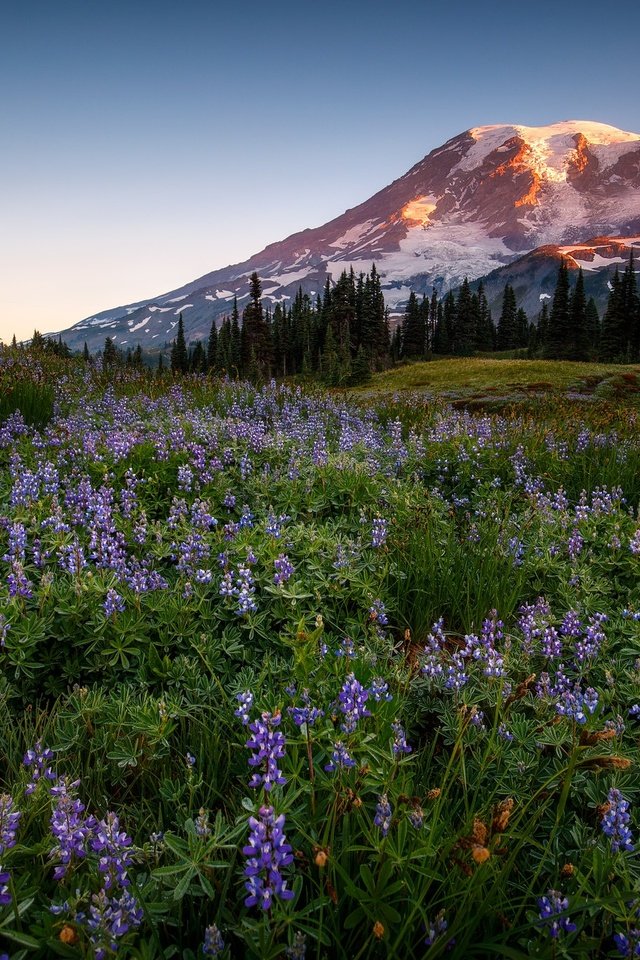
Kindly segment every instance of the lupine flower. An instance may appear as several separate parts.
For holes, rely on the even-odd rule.
[[[355,766],[355,762],[341,741],[336,741],[333,746],[333,750],[331,759],[324,767],[325,771],[329,772],[333,772],[340,768],[349,768]]]
[[[0,864],[0,906],[6,906],[12,902],[12,897],[9,889],[9,885],[11,881],[11,877],[9,872],[3,871]]]
[[[628,930],[626,934],[622,933],[613,933],[613,939],[615,944],[620,954],[626,958],[640,957],[640,929],[635,928]]]
[[[408,816],[409,821],[414,829],[419,830],[424,826],[424,812],[421,806],[416,805],[409,811]]]
[[[424,942],[427,947],[430,947],[446,933],[448,926],[448,924],[444,916],[444,911],[442,911],[435,917],[434,921],[429,923],[427,927],[427,935]]]
[[[370,693],[356,678],[352,672],[347,677],[339,694],[339,708],[345,718],[340,728],[347,733],[352,733],[356,728],[358,721],[365,717],[371,716],[371,712],[364,706]]]
[[[126,605],[123,597],[119,595],[115,589],[111,588],[107,591],[106,598],[103,605],[106,617],[110,617],[125,610]]]
[[[204,941],[202,945],[202,955],[210,957],[216,957],[221,953],[225,946],[223,937],[217,925],[213,923],[205,929],[204,937]]]
[[[125,887],[129,885],[127,870],[131,863],[132,853],[130,849],[133,840],[124,832],[120,830],[119,817],[114,813],[108,812],[103,820],[98,821],[95,825],[90,842],[90,849],[100,854],[98,866],[101,873],[105,874],[104,887],[107,891],[113,886]]]
[[[247,748],[253,750],[254,754],[249,760],[249,766],[264,768],[254,772],[248,785],[253,788],[263,787],[268,792],[276,785],[284,785],[286,781],[278,765],[279,760],[284,757],[286,740],[284,734],[276,729],[281,723],[281,714],[275,713],[263,712],[260,719],[248,725],[252,736],[246,743]]]
[[[389,702],[393,699],[392,695],[389,691],[388,684],[382,677],[377,677],[372,680],[369,692],[372,698],[377,702],[379,702],[383,700]]]
[[[540,927],[554,939],[558,938],[564,933],[574,932],[577,926],[566,917],[560,916],[569,909],[569,900],[558,891],[550,889],[545,896],[538,899]]]
[[[12,797],[6,793],[0,796],[0,856],[7,850],[15,846],[16,842],[16,836],[21,815],[20,811],[14,809],[14,803]]]
[[[294,568],[287,556],[281,553],[278,558],[274,561],[275,574],[274,575],[274,584],[279,586],[288,581],[294,573]]]
[[[304,706],[295,706],[287,708],[294,722],[298,726],[305,724],[309,727],[314,725],[320,719],[324,716],[324,711],[313,706],[311,702],[308,690],[304,690],[301,697]]]
[[[497,732],[499,737],[507,742],[512,742],[514,739],[514,735],[509,731],[504,722],[499,725]]]
[[[372,523],[371,534],[371,545],[375,548],[379,548],[385,545],[388,533],[388,521],[383,518],[375,518]]]
[[[293,862],[292,851],[284,833],[285,814],[275,815],[272,806],[262,806],[259,810],[257,818],[249,817],[250,832],[247,845],[243,849],[244,856],[248,858],[244,873],[247,878],[245,885],[248,894],[244,902],[246,907],[257,906],[266,911],[270,910],[275,898],[289,901],[293,896],[293,891],[287,889],[287,882],[282,876],[281,870]]]
[[[239,702],[239,707],[234,711],[234,715],[242,720],[243,725],[247,725],[250,720],[250,712],[252,708],[254,700],[253,694],[249,691],[246,691],[236,694],[236,698]]]
[[[96,960],[103,960],[118,950],[118,939],[127,934],[129,930],[140,925],[143,918],[143,912],[136,900],[127,890],[121,891],[119,896],[110,898],[104,888],[91,897],[91,903],[87,911],[76,911],[75,920],[87,931],[90,942],[94,948]]]
[[[632,835],[629,825],[630,821],[629,802],[625,800],[619,790],[611,787],[608,794],[607,810],[602,818],[601,825],[603,833],[611,839],[611,849],[613,853],[620,851],[632,851],[634,847]]]
[[[31,780],[25,789],[25,794],[30,795],[35,791],[37,783],[41,778],[51,781],[56,780],[56,775],[51,766],[46,765],[54,758],[53,752],[48,748],[43,749],[40,740],[32,748],[28,749],[23,758],[23,765],[28,768],[33,767],[31,774]]]
[[[391,726],[394,737],[393,746],[393,752],[396,756],[403,753],[408,753],[412,752],[412,747],[407,743],[404,729],[403,728],[400,723],[394,722]]]
[[[186,765],[188,769],[192,769],[196,763],[196,757],[189,752],[187,752],[185,758]]]
[[[392,816],[392,808],[385,793],[378,798],[374,820],[374,825],[380,829],[383,837],[386,837],[390,828]]]
[[[56,797],[56,804],[50,820],[52,834],[57,842],[49,854],[49,858],[57,864],[54,870],[54,879],[59,880],[65,877],[74,859],[84,859],[97,823],[93,816],[83,817],[85,807],[74,794],[80,781],[71,782],[67,777],[61,777],[51,789],[51,794]]]

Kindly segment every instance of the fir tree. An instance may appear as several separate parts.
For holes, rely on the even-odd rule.
[[[171,372],[182,374],[187,373],[189,365],[189,358],[185,339],[182,312],[180,312],[179,317],[177,335],[171,350]]]
[[[207,368],[210,373],[215,371],[217,367],[218,331],[215,320],[212,320],[209,336],[207,343]]]
[[[562,258],[558,274],[543,352],[544,358],[561,359],[569,359],[573,349],[570,310],[570,292],[567,262]]]

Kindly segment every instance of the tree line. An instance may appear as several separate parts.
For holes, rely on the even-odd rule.
[[[617,270],[609,284],[610,294],[601,319],[594,299],[586,297],[582,267],[572,286],[566,261],[560,263],[553,296],[546,300],[534,321],[529,319],[510,283],[504,285],[499,316],[494,321],[482,280],[474,291],[466,278],[458,289],[439,297],[434,289],[430,297],[411,292],[403,314],[392,330],[375,264],[368,273],[343,272],[334,285],[328,277],[322,294],[313,297],[299,289],[290,305],[283,301],[267,307],[262,300],[262,282],[255,271],[250,277],[249,299],[241,314],[235,297],[231,313],[218,325],[213,320],[207,341],[187,344],[182,313],[168,359],[173,374],[208,373],[258,381],[299,375],[320,380],[330,386],[346,386],[365,382],[373,372],[403,361],[445,356],[468,356],[484,352],[518,350],[530,358],[617,362],[640,362],[640,303],[632,252],[624,272]],[[102,352],[102,366],[129,365],[140,368],[150,365],[150,358],[139,345],[124,354],[108,336]],[[46,338],[36,331],[30,346],[64,356],[71,355],[64,341]],[[92,359],[85,342],[83,353],[85,361]],[[166,361],[160,352],[159,367],[162,371]]]

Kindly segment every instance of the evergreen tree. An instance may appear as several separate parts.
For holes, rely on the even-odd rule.
[[[543,351],[544,358],[561,359],[569,359],[573,350],[570,309],[570,290],[568,272],[566,261],[563,257],[560,265]]]
[[[179,318],[177,335],[171,350],[171,371],[174,373],[184,374],[188,372],[189,364],[189,359],[184,332],[184,327],[182,313],[180,311]]]
[[[499,350],[509,350],[514,348],[517,344],[518,337],[517,320],[517,306],[515,294],[512,286],[507,282],[504,289],[501,314],[498,322],[497,333],[497,346]]]
[[[584,278],[582,269],[580,266],[576,283],[570,297],[570,315],[571,343],[569,359],[576,360],[588,360],[590,351],[587,334],[586,300],[584,288]]]
[[[103,352],[103,365],[104,369],[114,367],[118,361],[118,352],[112,338],[106,336]]]
[[[589,359],[595,359],[598,355],[600,343],[600,320],[596,304],[592,296],[586,305],[585,318],[585,329],[589,355]]]
[[[209,336],[207,343],[207,368],[209,372],[214,372],[217,368],[218,331],[215,320],[212,320]]]
[[[424,319],[417,300],[416,294],[412,291],[406,306],[402,324],[402,358],[422,358],[424,354],[426,333]]]

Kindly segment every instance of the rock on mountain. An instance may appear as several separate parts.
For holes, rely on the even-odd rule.
[[[481,277],[544,244],[572,245],[593,236],[628,236],[640,234],[640,135],[591,121],[567,121],[543,127],[496,125],[472,128],[432,151],[404,175],[362,203],[321,227],[304,230],[268,247],[245,262],[214,271],[178,289],[147,300],[107,310],[83,320],[61,334],[71,347],[81,347],[84,340],[95,350],[110,335],[119,346],[155,347],[173,339],[180,311],[183,315],[188,339],[206,338],[212,320],[229,313],[236,294],[241,310],[248,295],[248,276],[255,270],[261,276],[265,301],[272,304],[293,298],[300,287],[312,297],[321,292],[327,277],[335,280],[344,269],[368,271],[374,261],[382,279],[385,298],[392,310],[405,302],[411,290],[422,293],[456,286],[466,275],[471,279]]]

